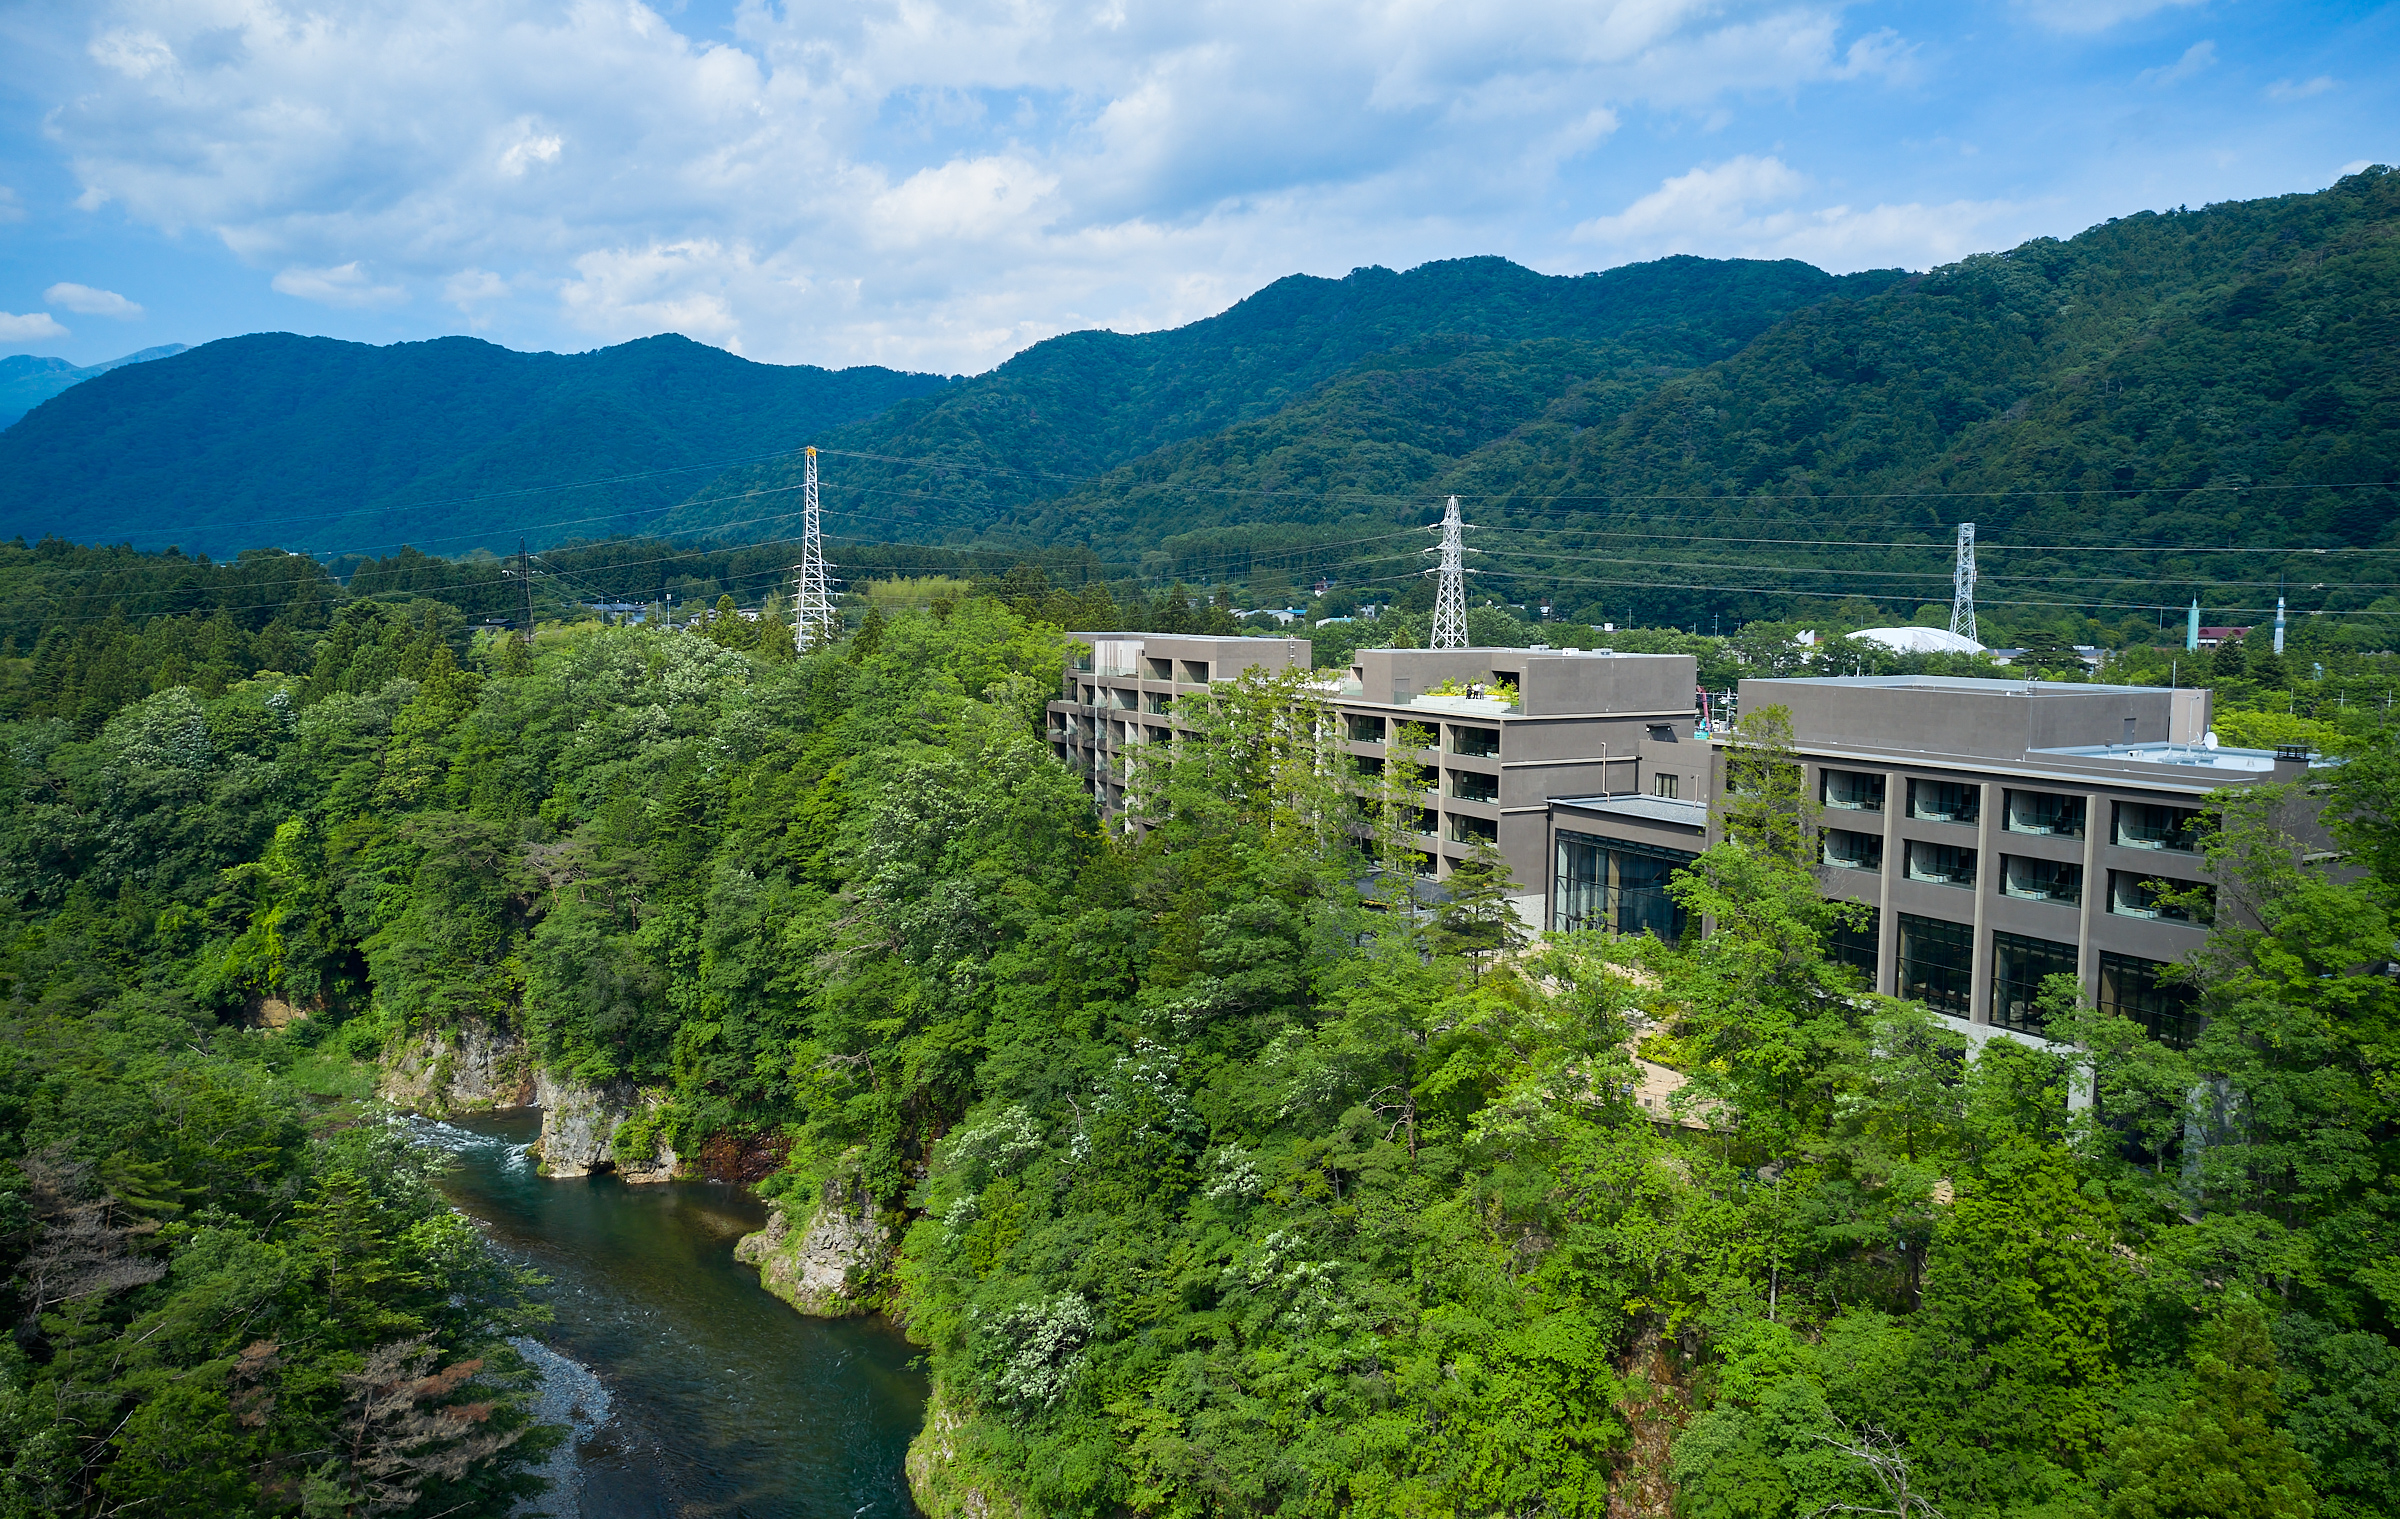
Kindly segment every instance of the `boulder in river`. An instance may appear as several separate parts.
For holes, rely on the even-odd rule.
[[[758,1267],[762,1286],[800,1312],[818,1317],[843,1317],[875,1311],[880,1305],[879,1291],[894,1250],[894,1236],[864,1184],[836,1179],[826,1182],[815,1207],[797,1229],[781,1201],[775,1204],[765,1229],[745,1236],[736,1244],[735,1259]]]

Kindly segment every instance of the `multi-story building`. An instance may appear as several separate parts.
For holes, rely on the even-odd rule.
[[[1518,885],[1517,908],[1530,924],[1542,925],[1552,864],[1551,803],[1559,797],[1646,797],[1680,818],[1703,819],[1710,750],[1694,730],[1696,663],[1691,657],[1534,648],[1360,649],[1347,671],[1325,672],[1321,685],[1364,786],[1395,760],[1413,763],[1423,777],[1414,842],[1429,873],[1443,877],[1480,842],[1496,846]],[[1078,632],[1091,653],[1067,674],[1062,700],[1049,704],[1049,734],[1056,753],[1084,775],[1105,811],[1124,807],[1124,749],[1174,736],[1173,698],[1252,669],[1305,669],[1310,646],[1298,640]]]
[[[1819,842],[1826,894],[1873,907],[1871,923],[1839,937],[1835,952],[1870,976],[1877,991],[1914,999],[1972,1025],[2039,1035],[2035,998],[2045,975],[2074,973],[2099,1006],[2124,1013],[2172,1040],[2189,1037],[2191,993],[2159,974],[2201,946],[2211,893],[2197,828],[2202,803],[2221,786],[2303,778],[2313,763],[2304,752],[2240,750],[2215,745],[2206,690],[1918,676],[1744,680],[1739,691],[1744,714],[1784,707],[1810,792],[1823,807]]]

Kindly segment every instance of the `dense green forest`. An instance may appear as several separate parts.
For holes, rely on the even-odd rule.
[[[763,365],[669,334],[581,354],[519,353],[463,336],[381,347],[271,332],[221,340],[153,362],[117,368],[67,389],[0,433],[0,534],[50,535],[226,555],[272,546],[315,552],[387,552],[404,541],[443,554],[513,549],[521,536],[538,545],[640,528],[735,461],[794,450],[821,432],[947,385],[944,378],[879,369]],[[793,506],[768,496],[739,511],[754,538],[777,537]]]
[[[1748,714],[1730,835],[1680,887],[1707,939],[1517,945],[1490,879],[1436,902],[1368,868],[1299,684],[1247,681],[1191,710],[1201,733],[1148,778],[1160,826],[1137,838],[1103,826],[1040,732],[1068,650],[1032,568],[868,616],[841,645],[802,655],[776,620],[711,617],[697,631],[552,623],[527,647],[429,595],[354,595],[289,555],[196,560],[44,546],[10,551],[0,607],[51,639],[69,615],[119,627],[111,685],[13,653],[0,718],[6,921],[0,925],[0,1227],[16,1333],[0,1360],[0,1512],[502,1514],[542,1446],[507,1337],[534,1325],[529,1292],[430,1191],[429,1166],[359,1101],[373,1062],[445,1027],[509,1027],[563,1080],[634,1082],[660,1099],[628,1144],[787,1157],[763,1188],[803,1213],[831,1182],[870,1200],[906,1243],[875,1295],[926,1347],[937,1392],[911,1470],[931,1514],[1813,1514],[2367,1517],[2400,1513],[2400,1278],[2393,1274],[2400,758],[2368,693],[2378,660],[2332,653],[2328,738],[2350,757],[2318,797],[2344,851],[2337,869],[2284,834],[2291,799],[2263,789],[2225,811],[2212,848],[2233,912],[2193,970],[2210,1022],[2186,1048],[2052,994],[2045,1010],[2070,1059],[2001,1038],[1974,1054],[1917,1006],[1866,996],[1834,962],[1773,712]],[[2212,659],[2242,705],[2272,717],[2314,679],[2238,644]],[[1635,1054],[1687,1074],[1682,1122],[1661,1123],[1634,1102]],[[250,1028],[270,999],[309,1015],[277,1033]]]

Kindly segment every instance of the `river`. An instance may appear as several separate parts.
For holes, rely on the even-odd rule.
[[[539,1131],[531,1113],[416,1124],[421,1135],[458,1158],[443,1188],[505,1254],[551,1278],[544,1294],[557,1316],[536,1344],[520,1343],[545,1369],[544,1419],[574,1424],[576,1437],[553,1465],[554,1494],[525,1511],[578,1519],[727,1516],[903,1519],[916,1514],[901,1469],[906,1445],[921,1423],[927,1388],[904,1338],[880,1320],[818,1320],[799,1315],[758,1287],[755,1271],[732,1260],[734,1242],[764,1224],[764,1206],[739,1189],[709,1182],[627,1185],[611,1177],[548,1181],[535,1174],[522,1149]]]

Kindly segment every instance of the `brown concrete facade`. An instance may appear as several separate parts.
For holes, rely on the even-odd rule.
[[[1696,664],[1690,656],[1507,648],[1360,651],[1347,671],[1320,673],[1346,752],[1365,760],[1411,759],[1426,772],[1430,784],[1419,800],[1435,827],[1416,842],[1443,876],[1483,838],[1496,844],[1520,887],[1519,909],[1530,923],[1544,923],[1551,864],[1549,804],[1553,797],[1656,791],[1690,799],[1704,790],[1709,772],[1709,746],[1694,736]],[[1106,811],[1123,805],[1123,775],[1111,759],[1127,744],[1172,738],[1172,697],[1200,688],[1189,676],[1231,680],[1247,669],[1305,669],[1310,646],[1298,640],[1075,633],[1093,654],[1065,677],[1066,692],[1049,706],[1050,741],[1060,757],[1083,775]],[[1428,694],[1444,682],[1516,688],[1516,702]],[[1423,729],[1424,744],[1400,746],[1408,728]]]
[[[2098,1000],[2104,956],[2120,956],[2157,966],[2182,961],[2204,943],[2205,927],[2161,915],[2142,882],[2210,886],[2198,843],[2181,826],[2218,787],[2304,777],[2309,761],[2215,747],[2209,738],[2207,691],[1919,677],[1743,681],[1739,701],[1748,717],[1771,705],[1788,710],[1809,793],[1821,805],[1825,893],[1875,908],[1873,985],[1886,994],[1916,996],[1977,1026],[2019,1022],[1995,1002],[2004,952],[2023,964],[2071,966]],[[1965,983],[1926,996],[1926,973],[1901,965],[1904,940],[1964,944],[1972,955]]]

